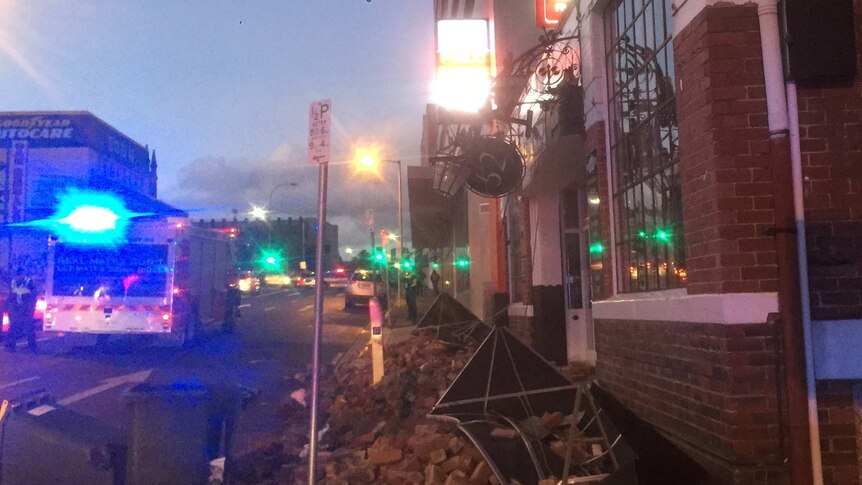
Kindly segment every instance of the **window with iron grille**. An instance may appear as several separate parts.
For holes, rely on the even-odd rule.
[[[616,217],[616,248],[621,292],[651,291],[682,286],[686,279],[683,237],[678,147],[678,129],[675,98],[671,0],[614,0],[605,12],[611,139],[611,155],[613,162],[613,205]]]

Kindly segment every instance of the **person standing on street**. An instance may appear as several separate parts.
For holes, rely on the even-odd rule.
[[[405,297],[408,310],[408,318],[414,325],[417,321],[417,307],[416,303],[417,291],[417,280],[415,274],[411,271],[409,271],[404,274]]]
[[[424,293],[424,289],[427,285],[426,280],[427,275],[422,270],[418,270],[417,279],[417,294],[422,297]]]
[[[34,314],[36,303],[36,288],[31,278],[27,277],[23,269],[18,268],[10,284],[10,293],[5,305],[5,309],[9,317],[10,326],[7,338],[6,347],[8,351],[15,352],[17,341],[23,337],[27,338],[28,346],[31,351],[36,352],[36,340],[34,324]]]
[[[430,275],[430,279],[433,289],[435,295],[439,295],[439,286],[440,276],[436,271],[436,269],[432,269],[432,273]]]
[[[222,329],[227,333],[233,332],[236,322],[236,320],[240,313],[239,307],[241,303],[241,293],[237,286],[237,282],[232,279],[228,282],[226,290],[225,313]]]

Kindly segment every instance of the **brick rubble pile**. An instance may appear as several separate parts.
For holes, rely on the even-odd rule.
[[[381,382],[372,387],[370,350],[367,346],[359,355],[346,356],[340,363],[327,369],[320,382],[320,422],[325,423],[318,446],[318,483],[330,485],[379,484],[458,485],[499,484],[476,447],[451,423],[426,417],[434,405],[464,367],[475,348],[455,349],[442,344],[426,332],[385,348],[385,376]],[[270,451],[270,465],[279,467],[270,474],[257,469],[256,475],[271,475],[267,480],[247,480],[243,483],[307,484],[308,409],[295,398],[286,399],[280,410],[288,422],[281,442]],[[563,416],[556,413],[541,417],[541,422],[549,431],[562,423]],[[552,445],[553,451],[563,454],[564,444],[559,438]],[[309,385],[307,375],[296,375],[297,382],[304,387]],[[556,483],[559,480],[543,480],[541,485]]]

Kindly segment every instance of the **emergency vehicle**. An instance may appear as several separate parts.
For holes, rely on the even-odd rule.
[[[115,244],[91,244],[79,241],[73,243],[58,237],[49,239],[43,331],[47,332],[80,333],[103,335],[156,335],[177,343],[186,343],[194,339],[201,325],[220,322],[224,319],[228,286],[234,278],[235,259],[230,235],[193,226],[186,217],[145,217],[133,219],[127,229],[122,242]]]

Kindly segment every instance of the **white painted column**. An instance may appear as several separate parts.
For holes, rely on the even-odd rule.
[[[561,235],[560,218],[560,198],[558,194],[542,195],[532,198],[530,202],[531,232],[531,244],[533,251],[533,286],[563,285],[563,269]]]

